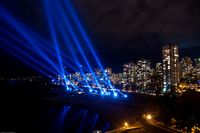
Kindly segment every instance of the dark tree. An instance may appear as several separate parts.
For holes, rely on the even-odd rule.
[[[195,125],[200,125],[200,93],[192,90],[189,90],[183,94],[176,103],[174,107],[173,113],[174,119],[174,124],[175,124],[177,129],[180,129],[184,131],[191,132],[192,127],[197,126]]]
[[[122,86],[117,84],[116,83],[114,87],[117,89],[118,89],[122,90]]]
[[[162,104],[160,105],[156,103],[157,104],[153,103],[150,103],[149,105],[151,113],[157,121],[161,122],[166,126],[170,126],[171,124],[171,115],[169,107],[165,106],[167,105]]]
[[[128,91],[130,87],[130,85],[128,83],[125,87],[126,91]]]
[[[136,84],[133,83],[131,86],[131,90],[133,91],[137,90]]]

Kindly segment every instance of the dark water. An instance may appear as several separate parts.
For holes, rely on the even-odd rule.
[[[107,131],[111,125],[103,119],[98,115],[92,112],[82,109],[65,105],[63,106],[53,106],[42,101],[38,98],[38,94],[36,92],[24,89],[20,90],[14,88],[12,89],[8,89],[0,90],[0,119],[1,123],[0,128],[0,132],[14,132],[19,133],[23,132],[30,133],[34,132],[35,133],[63,133],[61,132],[68,133],[91,133],[95,130],[100,130],[103,132]]]
[[[35,120],[33,128],[35,127],[39,129],[43,132],[53,132],[51,133],[60,132],[60,133],[63,132],[82,133],[82,132],[87,133],[91,132],[94,130],[100,130],[104,132],[107,131],[110,125],[110,124],[105,121],[98,116],[98,115],[93,113],[86,110],[68,106],[63,106],[65,107],[55,107],[45,108],[41,109],[41,116],[36,119]]]
[[[64,132],[69,133],[67,132],[74,133],[89,133],[93,131],[94,130],[100,130],[104,132],[108,130],[110,124],[108,123],[97,115],[93,113],[86,110],[68,106],[58,107],[50,107],[46,106],[40,107],[36,109],[35,107],[31,108],[30,106],[26,108],[18,107],[20,108],[10,108],[4,109],[3,113],[1,113],[1,120],[3,123],[1,129],[1,131],[5,131],[26,132],[35,132],[56,133],[60,133]]]

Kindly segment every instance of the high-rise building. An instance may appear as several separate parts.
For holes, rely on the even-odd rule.
[[[90,73],[86,73],[86,75],[85,75],[87,79],[87,81],[91,81],[89,80],[94,81],[94,78],[92,74]]]
[[[196,80],[200,80],[200,68],[198,69],[196,69]]]
[[[117,80],[121,86],[123,83],[122,84],[123,80],[123,73],[118,73],[117,76]]]
[[[104,77],[103,76],[103,73],[101,69],[99,68],[95,68],[94,70],[94,74],[100,78]]]
[[[79,73],[81,72],[74,72],[76,73],[72,75],[77,78],[77,80],[83,81],[81,80],[83,80],[83,76]]]
[[[130,62],[123,65],[123,83],[124,85],[123,85],[125,88],[125,85],[134,83],[136,82],[136,74],[137,66],[132,62]]]
[[[153,68],[151,68],[150,73],[151,76],[154,76],[156,74],[156,70]]]
[[[162,53],[163,69],[163,93],[173,93],[177,91],[179,79],[179,59],[178,46],[173,45],[172,43],[169,43],[165,45],[167,46],[163,46],[162,49]]]
[[[194,59],[195,63],[195,68],[199,69],[200,67],[200,58],[196,58],[198,59]]]
[[[112,68],[105,68],[105,71],[106,75],[111,76],[112,74]]]
[[[183,58],[182,59],[179,66],[181,66],[178,68],[182,70],[179,71],[182,72],[180,75],[181,78],[185,78],[186,75],[192,74],[193,67],[192,64],[192,59],[189,57],[186,56]]]
[[[162,76],[162,63],[158,62],[160,63],[156,63],[156,73],[159,73],[157,74]]]
[[[158,76],[158,82],[157,80],[158,86],[158,88],[161,89],[163,84],[162,73],[162,63],[156,63],[156,76]]]
[[[138,67],[137,72],[137,83],[136,81],[137,87],[138,87],[142,89],[143,90],[147,89],[148,84],[151,82],[151,74],[150,76],[151,72],[151,62],[149,60],[143,59],[138,61],[137,62],[137,69]]]
[[[110,81],[115,85],[118,84],[116,85],[121,85],[122,83],[122,73],[112,73],[112,76],[109,76]]]
[[[180,78],[185,78],[184,69],[183,65],[180,63],[179,64],[179,78],[182,79]]]
[[[196,58],[198,59],[194,59],[195,63],[195,67],[196,79],[199,80],[200,80],[200,58]]]

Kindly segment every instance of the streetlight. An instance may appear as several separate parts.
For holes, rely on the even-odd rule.
[[[147,115],[147,119],[151,119],[152,118],[151,115]]]
[[[126,122],[124,123],[125,127],[128,127],[128,123]]]

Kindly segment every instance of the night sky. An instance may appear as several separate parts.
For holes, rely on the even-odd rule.
[[[199,51],[200,51],[200,0],[164,0],[160,1],[156,0],[73,0],[74,7],[86,31],[100,60],[104,67],[112,67],[114,72],[122,72],[123,63],[131,61],[135,62],[143,57],[152,61],[152,66],[155,67],[155,62],[161,62],[161,47],[168,43],[172,43],[175,45],[179,46],[180,58],[187,56],[194,58],[200,57]],[[16,18],[46,38],[49,39],[47,23],[46,18],[41,0],[0,0],[0,5]],[[6,63],[1,65],[2,69],[9,69],[12,62],[16,62],[16,67],[23,67],[22,62],[7,53],[1,49],[1,60]],[[0,19],[0,26],[5,27],[1,21]],[[85,52],[89,54],[91,53]]]

